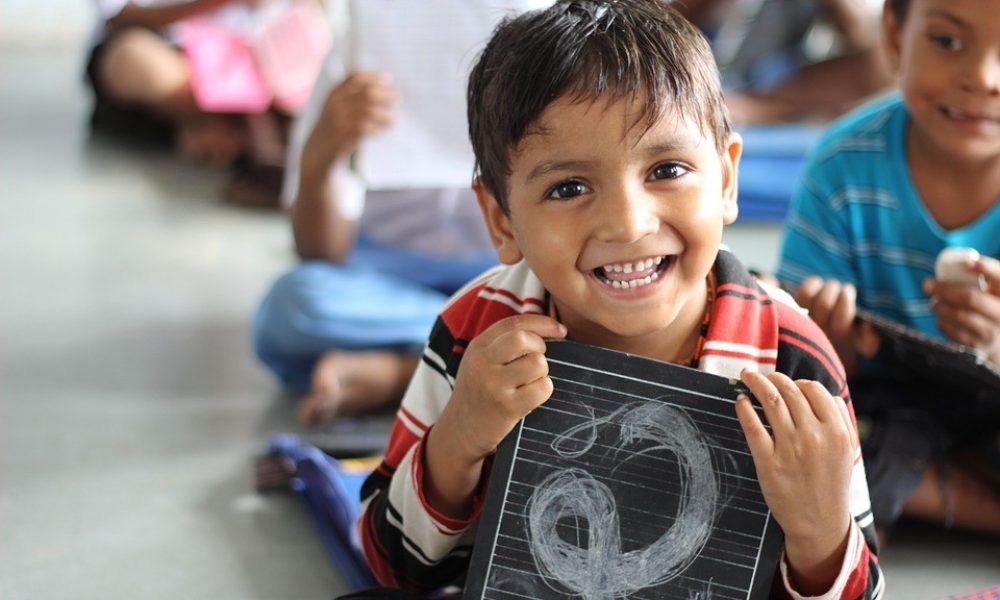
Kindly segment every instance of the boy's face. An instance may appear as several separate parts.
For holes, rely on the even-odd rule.
[[[1000,157],[1000,10],[995,2],[983,0],[913,0],[904,23],[896,23],[888,12],[884,19],[886,38],[891,56],[899,73],[901,90],[914,123],[914,142],[949,156],[976,162]]]
[[[736,219],[736,167],[742,146],[736,135],[722,156],[699,126],[668,112],[645,132],[644,121],[633,127],[642,102],[597,100],[576,102],[561,97],[549,105],[512,155],[508,183],[508,216],[482,187],[476,189],[502,263],[513,264],[524,258],[546,287],[572,339],[635,352],[668,342],[682,343],[699,324],[705,305],[705,279],[716,258],[724,225]]]

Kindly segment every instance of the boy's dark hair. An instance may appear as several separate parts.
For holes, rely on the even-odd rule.
[[[897,24],[902,24],[906,18],[910,4],[910,0],[886,0],[887,5],[888,5]]]
[[[470,74],[467,99],[470,136],[476,159],[476,176],[506,211],[511,155],[549,104],[564,95],[583,102],[609,94],[612,99],[645,98],[645,112],[636,120],[650,127],[668,108],[709,130],[721,154],[732,131],[721,90],[720,77],[707,41],[699,30],[668,6],[668,0],[561,0],[548,9],[533,11],[500,23]]]

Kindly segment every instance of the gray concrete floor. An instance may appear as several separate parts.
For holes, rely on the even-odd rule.
[[[293,496],[254,494],[251,465],[271,432],[295,428],[292,404],[252,359],[246,325],[256,302],[270,281],[293,262],[286,222],[280,214],[247,211],[221,205],[217,199],[222,177],[208,170],[181,164],[161,153],[130,150],[89,141],[85,126],[89,100],[78,80],[82,61],[74,44],[47,49],[0,42],[0,449],[0,596],[11,599],[164,598],[248,599],[329,598],[343,590],[301,506]],[[883,554],[892,599],[933,599],[1000,583],[1000,551],[995,540],[908,527]],[[737,225],[726,238],[754,266],[771,269],[777,237],[774,226]]]

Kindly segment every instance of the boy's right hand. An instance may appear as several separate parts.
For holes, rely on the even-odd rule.
[[[492,454],[503,439],[514,427],[518,421],[551,396],[553,385],[548,376],[548,364],[544,355],[546,348],[545,338],[563,338],[566,334],[566,328],[553,318],[541,315],[520,315],[504,319],[494,324],[472,340],[465,352],[458,372],[452,396],[444,412],[450,414],[461,427],[453,433],[461,443],[459,450],[466,459],[477,460]]]
[[[857,292],[854,285],[833,279],[824,279],[813,276],[805,279],[795,293],[794,298],[798,304],[809,311],[809,315],[827,335],[843,364],[849,378],[857,372],[860,356],[871,357],[877,353],[880,340],[878,335],[869,324],[856,322],[857,310],[856,304]]]
[[[306,153],[330,164],[346,160],[355,150],[363,137],[383,131],[392,124],[397,97],[391,86],[391,79],[388,74],[372,71],[359,71],[351,74],[329,93],[320,117],[307,142],[310,151]]]
[[[467,514],[471,497],[479,481],[483,460],[494,453],[499,444],[521,418],[543,403],[551,396],[553,385],[548,376],[548,364],[545,358],[546,338],[560,339],[566,337],[566,328],[553,318],[541,315],[519,315],[500,320],[474,338],[466,349],[459,368],[451,397],[438,420],[428,434],[425,459],[426,465],[425,479],[427,496],[433,506],[445,514],[457,517]]]

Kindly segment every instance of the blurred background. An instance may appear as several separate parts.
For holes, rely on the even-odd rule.
[[[0,453],[0,596],[7,599],[62,598],[331,598],[345,590],[299,500],[290,494],[254,492],[253,462],[274,432],[299,430],[294,403],[253,358],[248,323],[259,300],[275,278],[296,263],[287,216],[280,211],[246,208],[219,201],[228,179],[223,171],[185,161],[162,149],[122,146],[90,134],[91,96],[83,82],[86,42],[95,19],[92,4],[80,0],[1,0],[0,15]],[[935,599],[1000,583],[1000,553],[995,540],[906,524],[882,555],[891,599]],[[748,264],[767,272],[775,267],[779,224],[749,222],[730,227],[726,240]]]

